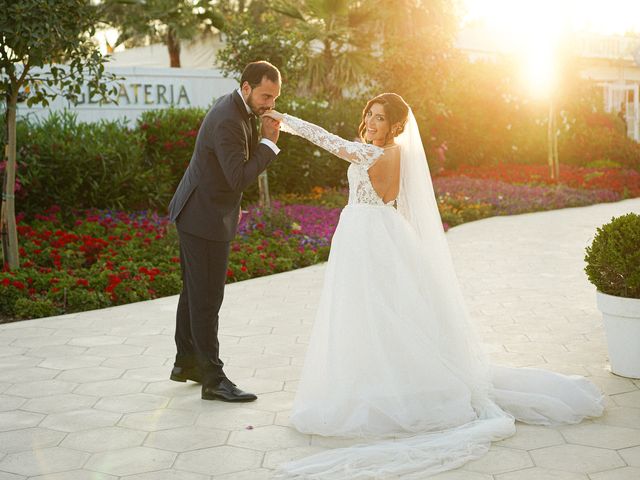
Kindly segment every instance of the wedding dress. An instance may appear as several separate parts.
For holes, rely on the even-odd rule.
[[[490,366],[470,321],[454,270],[439,214],[417,125],[411,112],[405,132],[396,138],[401,153],[401,185],[397,201],[385,203],[374,190],[367,171],[385,151],[373,145],[346,141],[315,125],[286,114],[282,121],[282,130],[300,136],[348,161],[349,202],[342,212],[332,241],[321,298],[289,422],[302,433],[356,438],[358,443],[349,447],[333,449],[281,465],[274,477],[284,479],[422,479],[484,455],[492,442],[515,434],[514,420],[543,425],[580,422],[585,417],[599,416],[603,409],[602,393],[584,378],[535,369]]]

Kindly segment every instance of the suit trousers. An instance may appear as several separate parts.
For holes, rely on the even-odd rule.
[[[189,234],[178,229],[180,244],[180,255],[183,286],[179,299],[176,317],[176,328],[175,339],[177,350],[175,365],[188,368],[199,367],[203,377],[203,385],[214,385],[224,378],[223,363],[220,359],[218,335],[219,312],[223,299],[229,257],[230,241],[212,241]]]

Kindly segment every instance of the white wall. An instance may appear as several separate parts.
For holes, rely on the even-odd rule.
[[[116,67],[109,66],[105,70],[123,78],[117,81],[117,104],[101,104],[89,101],[86,87],[83,91],[83,97],[75,106],[61,98],[55,99],[48,107],[36,106],[28,109],[24,103],[18,106],[18,117],[40,118],[48,116],[51,111],[61,111],[67,109],[77,114],[79,121],[95,121],[106,119],[126,118],[133,122],[145,111],[173,106],[178,108],[193,107],[209,107],[215,99],[233,90],[238,85],[235,80],[223,77],[219,70],[162,68]]]

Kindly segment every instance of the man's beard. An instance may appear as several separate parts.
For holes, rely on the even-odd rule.
[[[253,101],[253,92],[251,92],[248,97],[246,102],[252,112],[258,117],[262,116],[264,113],[270,110],[271,109],[267,107],[257,108],[255,105]]]

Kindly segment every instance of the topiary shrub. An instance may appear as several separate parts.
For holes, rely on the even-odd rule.
[[[585,262],[587,263],[585,270],[589,280],[600,292],[614,296],[640,299],[640,214],[630,213],[619,217],[613,217],[610,222],[597,229],[597,233],[590,246],[586,248]]]

